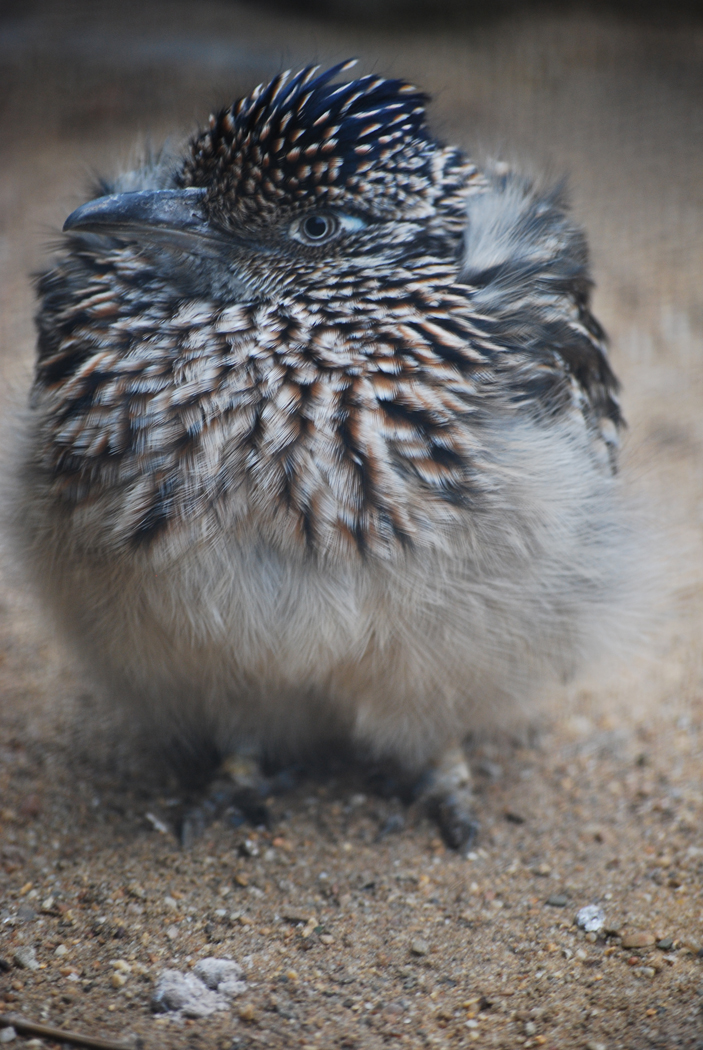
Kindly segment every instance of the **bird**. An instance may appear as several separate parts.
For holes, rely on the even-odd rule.
[[[158,155],[102,184],[67,218],[58,252],[38,280],[37,359],[17,472],[16,529],[28,577],[103,696],[184,768],[212,767],[226,755],[286,756],[320,752],[340,738],[359,755],[402,770],[418,784],[450,846],[470,850],[478,828],[464,743],[479,726],[502,724],[508,710],[597,658],[617,626],[629,535],[617,462],[623,419],[605,334],[590,310],[591,282],[586,237],[571,216],[563,184],[548,185],[503,163],[478,165],[460,148],[439,142],[428,126],[428,96],[407,81],[374,74],[350,77],[353,61],[283,73],[214,115],[179,153]]]

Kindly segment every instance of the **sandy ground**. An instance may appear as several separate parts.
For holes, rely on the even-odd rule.
[[[703,28],[667,30],[588,16],[535,16],[457,32],[381,31],[294,20],[233,3],[84,5],[19,5],[0,19],[0,364],[4,397],[25,387],[33,354],[31,273],[93,171],[110,171],[133,157],[134,142],[187,134],[209,111],[285,65],[360,55],[362,68],[403,73],[433,92],[436,127],[477,154],[517,159],[530,170],[569,173],[576,213],[590,233],[597,284],[596,310],[610,332],[630,426],[625,471],[666,531],[662,544],[678,565],[673,598],[643,654],[626,659],[607,677],[574,683],[535,713],[532,730],[472,743],[482,835],[468,861],[447,852],[424,814],[377,793],[363,770],[335,769],[325,777],[306,776],[270,803],[271,827],[263,832],[217,820],[189,852],[181,849],[173,832],[183,800],[141,772],[101,725],[90,694],[40,624],[28,597],[8,581],[0,590],[0,1009],[95,1034],[140,1035],[146,1047],[517,1047],[600,1050],[703,1047],[703,795],[700,778],[703,743],[703,414]],[[149,1008],[155,980],[164,967],[186,972],[207,955],[239,961],[248,985],[227,1010],[199,1019],[156,1018]],[[605,910],[605,930],[588,936],[573,924],[577,909],[593,902]],[[14,960],[33,947],[39,969],[21,969]]]

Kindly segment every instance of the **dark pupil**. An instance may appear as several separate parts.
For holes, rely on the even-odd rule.
[[[305,220],[303,228],[307,236],[312,239],[320,239],[328,233],[329,227],[328,219],[317,216],[312,216]]]

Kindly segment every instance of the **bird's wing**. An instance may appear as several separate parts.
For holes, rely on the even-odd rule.
[[[566,385],[553,382],[559,374],[567,381],[588,422],[607,444],[612,463],[618,443],[618,429],[624,425],[617,396],[618,383],[608,362],[605,334],[590,311],[590,280],[586,240],[581,230],[570,220],[561,184],[547,191],[538,189],[530,180],[511,172],[490,177],[486,190],[469,198],[462,278],[472,289],[473,307],[493,320],[492,339],[506,351],[506,360],[517,366],[515,395],[538,411],[546,408],[557,387],[564,391]]]

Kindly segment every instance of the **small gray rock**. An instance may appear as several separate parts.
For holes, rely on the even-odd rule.
[[[548,906],[561,908],[568,906],[568,898],[563,894],[552,894],[547,898],[546,903]]]
[[[209,957],[198,962],[192,972],[210,989],[226,996],[232,996],[240,994],[246,990],[246,983],[241,979],[242,969],[233,959]]]
[[[15,965],[22,969],[30,970],[34,971],[39,969],[39,965],[34,948],[29,946],[23,946],[18,948],[14,955],[14,961]]]
[[[209,957],[198,962],[192,972],[184,973],[174,970],[164,970],[158,979],[151,1003],[152,1011],[156,1013],[174,1013],[191,1018],[200,1018],[230,1008],[230,999],[246,990],[247,984],[240,979],[242,971],[240,966],[232,960]]]
[[[415,938],[410,945],[410,950],[413,955],[422,956],[426,955],[429,951],[429,945],[427,941],[421,938]]]
[[[603,910],[596,905],[589,905],[581,908],[576,915],[576,921],[577,925],[588,933],[591,932],[596,933],[603,929],[605,922],[605,915]]]
[[[4,1044],[12,1041],[17,1037],[17,1033],[14,1027],[8,1026],[0,1029],[0,1044]]]
[[[208,1016],[215,1012],[227,1009],[228,1003],[225,997],[210,989],[193,973],[183,973],[173,970],[164,970],[158,980],[151,1001],[151,1010],[156,1013],[176,1013],[191,1018],[200,1018]]]

